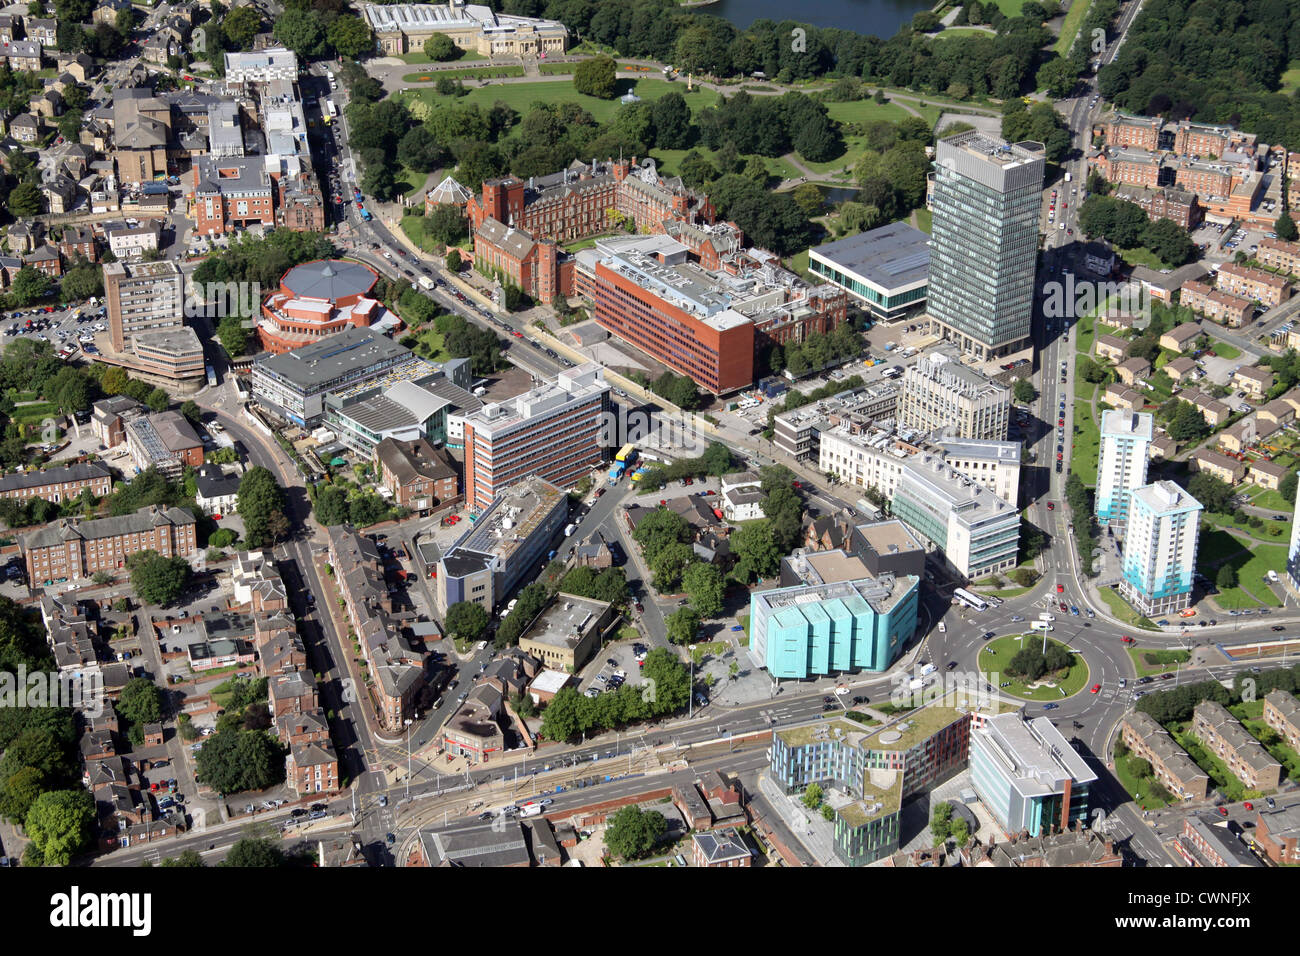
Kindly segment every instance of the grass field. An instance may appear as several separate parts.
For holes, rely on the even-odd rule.
[[[434,82],[443,77],[470,79],[521,77],[525,75],[524,68],[520,66],[508,65],[481,67],[467,67],[463,69],[453,69],[434,71],[423,73],[418,72],[404,75],[403,82],[419,83]]]
[[[11,420],[20,424],[32,424],[42,422],[45,418],[58,417],[58,411],[52,403],[38,401],[33,403],[16,407],[14,411],[10,416]]]
[[[419,65],[428,64],[433,65],[437,63],[421,50],[416,50],[403,54],[386,54],[386,56],[395,58],[412,65]],[[456,64],[469,63],[474,61],[483,62],[489,58],[475,52],[469,51],[462,51],[462,55],[453,61],[444,61],[448,64]]]
[[[937,38],[954,38],[966,36],[983,36],[990,37],[997,36],[995,32],[989,29],[983,29],[971,27],[948,27],[937,34]]]
[[[617,97],[611,100],[604,100],[578,93],[570,80],[559,80],[517,84],[491,84],[474,88],[461,99],[478,105],[486,110],[499,100],[524,114],[536,102],[553,103],[563,101],[577,102],[600,122],[609,122],[620,106],[618,98],[630,89],[645,101],[654,100],[672,91],[682,92],[693,111],[712,105],[716,98],[715,93],[698,90],[686,94],[684,85],[651,78],[620,78],[617,84]],[[420,98],[434,106],[453,101],[459,98],[439,96],[433,88],[421,88],[397,95],[409,98]]]
[[[1134,627],[1146,630],[1158,630],[1154,623],[1131,607],[1117,591],[1109,587],[1098,588],[1098,593],[1114,617]]]
[[[1225,609],[1253,609],[1261,606],[1280,607],[1282,602],[1265,583],[1266,571],[1284,569],[1287,549],[1285,545],[1270,545],[1251,541],[1248,545],[1225,531],[1217,529],[1202,533],[1198,551],[1198,570],[1214,582],[1219,565],[1226,563],[1235,568],[1238,575],[1238,585],[1213,596],[1214,602]]]
[[[1071,471],[1077,473],[1085,485],[1091,487],[1096,485],[1099,453],[1099,428],[1091,406],[1077,403],[1074,406],[1073,449],[1071,455]]]
[[[916,215],[917,227],[922,231],[928,234],[932,233],[932,225],[933,213],[928,209],[923,208],[916,210]]]
[[[1126,263],[1132,266],[1145,266],[1157,271],[1167,268],[1168,264],[1150,251],[1144,248],[1139,247],[1130,249],[1120,249],[1119,253]]]
[[[1289,94],[1300,88],[1300,60],[1292,60],[1288,65],[1288,69],[1283,72],[1280,79],[1281,84],[1279,90],[1283,94]]]
[[[441,361],[450,357],[443,351],[443,338],[436,330],[433,323],[429,323],[418,331],[402,338],[402,344],[407,345],[407,339],[415,339],[415,342],[406,346],[422,357],[434,362]]]
[[[1089,670],[1081,655],[1074,654],[1075,662],[1055,687],[1041,687],[1031,690],[1021,682],[1012,680],[1008,687],[1000,688],[999,692],[1022,699],[1040,701],[1060,701],[1083,690],[1089,678]],[[979,670],[992,682],[993,676],[1002,675],[996,683],[1011,679],[1001,671],[1009,661],[1025,646],[1033,645],[1042,646],[1042,634],[1032,631],[1025,635],[1010,635],[996,639],[981,649],[978,659]]]
[[[1116,755],[1114,762],[1114,772],[1122,787],[1136,801],[1140,801],[1140,806],[1144,809],[1160,809],[1168,805],[1164,802],[1153,797],[1147,792],[1148,783],[1129,772],[1128,761],[1133,756],[1129,754],[1122,758]]]
[[[1269,489],[1257,489],[1252,496],[1252,504],[1261,508],[1272,509],[1279,513],[1291,512],[1294,507],[1293,503],[1287,502],[1285,498],[1277,491]]]
[[[1073,0],[1063,22],[1058,40],[1054,47],[1054,52],[1062,56],[1068,55],[1081,26],[1090,5],[1090,0]],[[1001,1],[998,7],[1002,7]]]
[[[1232,345],[1215,340],[1213,343],[1212,348],[1218,356],[1229,360],[1239,358],[1242,354],[1241,350]]]
[[[1129,646],[1128,653],[1134,664],[1137,677],[1152,676],[1163,673],[1175,671],[1178,667],[1179,663],[1159,664],[1148,664],[1143,659],[1143,655],[1154,649],[1147,648],[1138,648]],[[1191,656],[1185,651],[1179,652],[1185,661]]]

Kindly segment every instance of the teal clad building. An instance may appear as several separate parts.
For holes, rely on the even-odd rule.
[[[892,665],[917,627],[920,579],[914,575],[892,575],[868,576],[859,560],[846,558],[842,552],[830,552],[819,555],[795,556],[795,560],[807,562],[802,569],[809,573],[807,582],[756,593],[751,596],[749,653],[752,661],[775,678],[799,679],[852,671],[884,671]],[[849,571],[860,575],[848,580],[825,580],[814,565],[840,572]]]

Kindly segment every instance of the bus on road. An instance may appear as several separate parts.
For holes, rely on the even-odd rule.
[[[615,461],[624,463],[624,465],[629,465],[635,458],[636,454],[635,449],[633,444],[626,444],[620,450],[615,457]]]
[[[977,611],[984,611],[989,607],[988,603],[974,594],[961,588],[956,588],[952,594],[953,603],[958,603]]]

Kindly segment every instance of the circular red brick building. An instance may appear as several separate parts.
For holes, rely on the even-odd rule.
[[[262,346],[267,352],[280,353],[297,348],[350,327],[371,327],[389,315],[381,302],[367,296],[379,279],[374,269],[357,262],[342,260],[317,260],[294,267],[282,276],[279,289],[263,300],[258,331]]]

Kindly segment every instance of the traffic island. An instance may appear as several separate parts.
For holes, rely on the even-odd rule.
[[[1033,681],[1011,676],[1006,669],[1011,660],[1024,649],[1043,653],[1043,633],[1032,631],[1021,635],[1009,635],[994,640],[981,650],[978,659],[978,666],[986,681],[995,685],[998,693],[1024,700],[1040,702],[1058,702],[1079,693],[1089,681],[1089,668],[1081,656],[1064,644],[1049,637],[1046,642],[1050,657],[1054,647],[1070,656],[1069,666],[1052,671],[1046,671]]]

